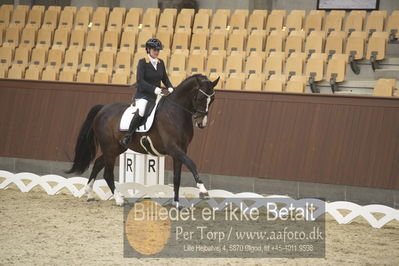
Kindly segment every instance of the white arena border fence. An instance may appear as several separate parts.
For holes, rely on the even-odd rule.
[[[16,174],[6,171],[0,170],[0,177],[5,179],[0,182],[0,189],[7,189],[11,184],[15,184],[22,192],[28,192],[38,185],[50,195],[55,195],[61,192],[61,190],[66,189],[75,197],[82,197],[85,193],[84,186],[87,184],[88,178],[78,177],[66,178],[56,175],[49,175],[39,176],[35,174],[25,172]],[[399,221],[399,210],[383,205],[375,205],[377,204],[362,206],[351,202],[343,201],[325,202],[325,212],[330,214],[339,224],[348,224],[361,215],[373,228],[381,228],[386,224],[394,220]],[[144,197],[161,198],[173,198],[173,187],[166,185],[156,185],[146,186],[136,183],[128,183],[120,184],[116,183],[117,189],[126,197],[131,197],[140,198]],[[256,193],[246,192],[236,194],[223,190],[216,189],[208,191],[211,198],[285,198],[290,199],[289,197],[279,195],[263,196]],[[94,184],[93,190],[101,200],[107,200],[113,198],[112,194],[109,190],[105,180],[96,180]],[[180,197],[183,199],[189,199],[198,195],[199,189],[192,187],[180,187]],[[385,215],[377,220],[372,213],[379,213]],[[338,210],[350,211],[347,215],[343,216]],[[26,186],[24,182],[28,182]],[[80,188],[76,187],[78,184]]]

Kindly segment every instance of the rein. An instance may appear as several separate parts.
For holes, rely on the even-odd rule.
[[[208,113],[208,111],[199,110],[195,110],[194,112],[186,108],[185,107],[178,104],[167,97],[165,97],[165,100],[169,101],[171,103],[177,107],[178,107],[183,110],[193,115],[196,113],[202,114],[203,115],[207,115]],[[205,95],[209,99],[213,96],[215,95],[215,90],[212,94],[208,94],[206,93],[201,89],[198,90],[198,91]]]

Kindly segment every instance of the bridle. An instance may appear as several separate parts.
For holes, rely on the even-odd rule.
[[[208,115],[209,107],[209,105],[211,101],[211,97],[215,95],[215,91],[214,90],[212,94],[208,94],[201,89],[198,89],[198,91],[205,95],[207,98],[207,102],[206,109],[204,110],[196,109],[193,111],[190,110],[178,104],[167,97],[165,97],[165,101],[166,100],[174,105],[187,112],[194,116],[197,114],[203,115],[204,116]],[[194,99],[196,100],[198,95],[198,93]]]

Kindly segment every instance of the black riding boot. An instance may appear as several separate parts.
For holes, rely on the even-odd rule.
[[[120,141],[120,144],[125,147],[128,145],[131,140],[133,135],[137,128],[141,125],[143,121],[143,117],[139,116],[139,115],[138,111],[136,111],[132,120],[129,127],[128,132]]]

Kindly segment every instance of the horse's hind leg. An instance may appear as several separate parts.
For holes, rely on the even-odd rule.
[[[114,173],[113,173],[115,161],[115,158],[109,158],[105,160],[105,167],[104,174],[104,178],[106,182],[114,196],[115,201],[118,206],[122,206],[124,202],[124,200],[120,192],[115,189]]]
[[[95,162],[89,179],[87,184],[85,188],[87,195],[88,196],[87,201],[93,201],[94,199],[93,187],[94,185],[95,180],[98,174],[104,167],[104,159],[102,155],[101,156],[97,158]]]

